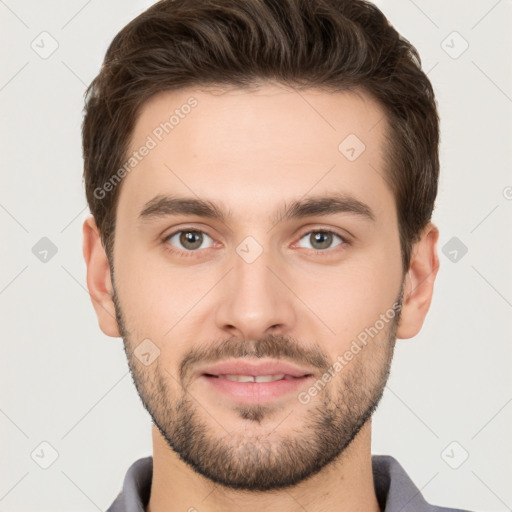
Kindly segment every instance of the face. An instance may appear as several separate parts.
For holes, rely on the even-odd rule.
[[[256,90],[185,90],[163,93],[150,100],[140,113],[131,142],[131,152],[152,146],[123,180],[118,203],[112,277],[116,315],[132,374],[142,401],[168,445],[197,472],[222,485],[240,489],[265,490],[292,485],[312,475],[341,456],[377,406],[386,383],[395,341],[403,284],[397,216],[393,195],[384,178],[385,117],[378,105],[364,94],[311,91],[296,92],[277,85],[265,85]],[[177,109],[172,128],[164,124]]]

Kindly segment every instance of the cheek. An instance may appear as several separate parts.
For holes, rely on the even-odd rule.
[[[384,252],[377,258],[371,256],[336,267],[318,269],[314,272],[310,269],[308,273],[300,273],[309,276],[307,280],[301,279],[301,283],[297,282],[295,288],[312,312],[307,314],[325,334],[325,340],[331,339],[333,346],[338,352],[346,347],[366,328],[374,325],[378,319],[392,307],[399,292],[401,281],[401,268],[399,260]]]
[[[184,331],[190,335],[190,330],[201,323],[196,321],[201,308],[198,302],[216,283],[218,276],[211,268],[204,267],[203,272],[193,268],[174,268],[163,258],[149,258],[148,254],[136,250],[124,252],[121,237],[115,269],[115,281],[120,303],[130,336],[130,342],[134,345],[149,337],[160,349],[162,357],[174,359],[186,349]],[[172,350],[168,349],[172,344]]]

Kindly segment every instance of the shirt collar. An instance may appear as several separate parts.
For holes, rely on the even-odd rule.
[[[372,455],[372,466],[376,495],[382,512],[465,512],[437,507],[427,504],[420,491],[415,485],[402,467],[393,457],[384,455]],[[122,490],[107,512],[144,512],[149,501],[153,468],[153,458],[149,456],[138,460],[131,465],[126,474]]]

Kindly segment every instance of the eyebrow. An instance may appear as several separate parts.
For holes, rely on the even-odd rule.
[[[324,216],[342,213],[354,214],[375,223],[375,215],[369,206],[351,195],[338,193],[319,196],[315,196],[291,201],[288,205],[285,201],[284,206],[270,220],[275,224],[285,220],[298,219],[313,216]],[[215,219],[225,223],[232,217],[232,213],[224,211],[221,207],[210,201],[197,198],[158,195],[146,203],[138,217],[141,222],[148,221],[153,219],[176,215],[193,215],[201,217]]]

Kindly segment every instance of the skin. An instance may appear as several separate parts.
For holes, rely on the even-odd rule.
[[[396,338],[410,338],[418,333],[429,308],[438,267],[436,226],[428,224],[413,248],[409,271],[402,274],[397,213],[392,192],[383,177],[386,119],[380,106],[364,93],[311,91],[297,92],[277,84],[266,83],[256,90],[185,89],[156,95],[143,106],[131,142],[131,151],[140,147],[156,126],[193,96],[199,103],[123,180],[117,210],[115,242],[111,269],[92,216],[84,222],[84,255],[87,266],[87,283],[101,330],[110,337],[123,336],[130,368],[142,401],[153,417],[153,451],[154,469],[149,507],[150,512],[197,509],[201,511],[278,509],[283,511],[378,510],[371,468],[371,420],[363,415],[372,412],[382,394]],[[193,373],[205,360],[183,366],[186,357],[195,351],[205,356],[233,356],[241,349],[298,363],[309,361],[315,378],[321,378],[327,367],[313,364],[316,355],[331,364],[367,326],[372,326],[396,301],[404,290],[399,321],[389,323],[307,404],[301,403],[294,392],[259,408],[257,403],[245,408],[215,391]],[[257,475],[258,461],[269,475],[280,465],[277,475],[306,463],[299,448],[286,453],[284,441],[318,440],[332,431],[319,423],[328,415],[341,431],[337,455],[290,485],[275,485],[272,490],[249,489],[249,477]],[[286,203],[335,192],[349,195],[366,204],[374,214],[374,221],[350,211],[277,221],[273,217]],[[180,418],[178,402],[193,415],[188,436],[197,439],[193,426],[200,426],[211,457],[214,449],[226,448],[223,461],[213,459],[224,482],[209,478],[206,467],[195,469],[176,453],[187,437],[177,435],[176,426]],[[190,214],[158,216],[141,220],[139,214],[155,196],[165,194],[209,200],[232,215],[224,221]],[[367,148],[355,161],[349,161],[337,148],[348,134],[356,134]],[[181,229],[206,233],[200,249],[191,250],[169,235]],[[149,339],[161,351],[155,361],[146,367],[133,354],[143,339]],[[250,235],[263,251],[252,263],[245,261],[235,249]],[[314,251],[310,234],[330,230],[346,239],[333,238],[330,246]],[[236,479],[222,463],[227,459],[246,474],[245,487],[233,488]]]

